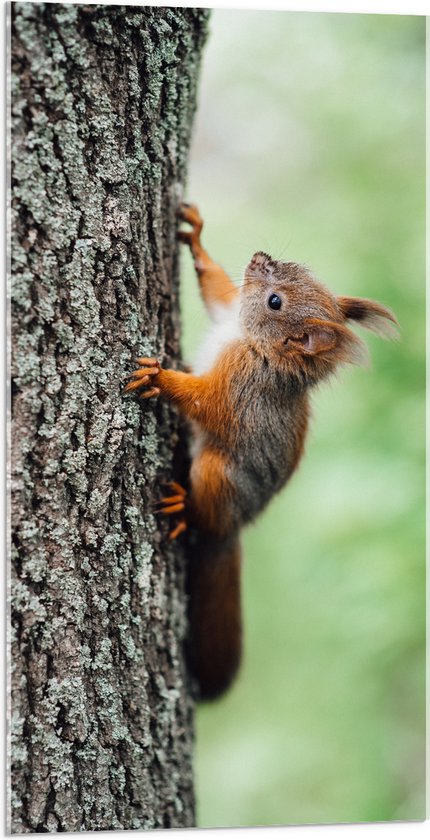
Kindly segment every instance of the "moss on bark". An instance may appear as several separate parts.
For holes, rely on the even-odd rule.
[[[192,710],[182,652],[185,631],[184,558],[179,547],[167,547],[166,529],[151,512],[162,481],[173,478],[173,460],[184,445],[176,416],[165,404],[143,404],[122,395],[123,378],[137,355],[155,355],[169,365],[179,357],[177,211],[183,190],[201,52],[206,35],[207,11],[144,7],[14,3],[12,17],[12,277],[13,379],[11,643],[12,690],[10,828],[14,832],[149,828],[193,825],[192,746]]]

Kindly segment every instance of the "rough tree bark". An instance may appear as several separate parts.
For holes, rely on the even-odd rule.
[[[178,257],[176,212],[183,190],[201,52],[206,35],[207,11],[192,9],[16,3],[12,5],[12,347],[13,451],[11,614],[11,832],[97,830],[189,826],[194,824],[192,772],[192,707],[181,649],[185,633],[184,558],[179,546],[167,546],[167,524],[156,520],[151,509],[164,481],[173,479],[175,454],[183,445],[177,417],[165,404],[143,403],[122,394],[125,376],[137,355],[157,355],[168,365],[178,359]]]

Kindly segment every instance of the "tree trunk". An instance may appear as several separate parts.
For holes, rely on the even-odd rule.
[[[186,627],[183,551],[167,541],[168,524],[153,516],[153,503],[162,493],[162,483],[176,477],[185,443],[175,414],[165,404],[123,396],[124,375],[133,369],[136,355],[155,355],[165,364],[176,365],[179,356],[177,209],[182,196],[201,52],[206,33],[207,11],[193,9],[17,3],[12,5],[11,87],[12,93],[12,392],[11,699],[10,830],[17,833],[190,826],[194,824],[192,770],[193,710],[182,651]]]

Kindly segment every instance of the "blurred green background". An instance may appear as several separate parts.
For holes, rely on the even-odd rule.
[[[350,367],[313,395],[313,420],[305,457],[296,476],[244,536],[244,583],[245,657],[239,679],[225,698],[198,710],[196,775],[199,827],[424,819],[425,658],[424,653],[425,606],[424,549],[425,18],[421,17],[273,12],[214,11],[204,63],[186,199],[198,203],[206,222],[203,239],[210,253],[238,280],[253,251],[262,249],[277,257],[307,263],[336,293],[375,297],[393,308],[401,325],[401,341],[390,344],[366,333],[372,356],[372,370]],[[191,361],[207,322],[189,255],[184,253],[182,291],[185,357]]]

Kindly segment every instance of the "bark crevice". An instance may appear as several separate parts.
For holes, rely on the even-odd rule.
[[[16,833],[194,826],[192,766],[192,704],[182,652],[186,629],[185,558],[180,547],[167,545],[168,524],[155,519],[152,507],[162,481],[171,480],[185,457],[184,431],[175,413],[166,405],[140,403],[121,394],[125,376],[137,355],[157,355],[166,364],[177,363],[179,353],[177,210],[183,191],[201,53],[206,36],[208,13],[203,10],[140,7],[15,3],[12,7],[11,91],[12,95],[12,410],[11,695],[12,699],[10,829]]]

